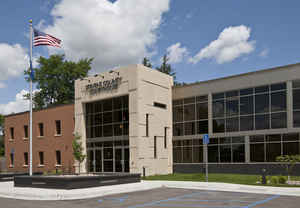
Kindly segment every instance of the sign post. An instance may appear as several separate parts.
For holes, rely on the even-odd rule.
[[[210,135],[206,134],[204,135],[203,136],[204,151],[205,153],[205,159],[206,169],[205,167],[206,173],[206,182],[208,182],[208,150],[207,146],[209,143],[209,136]]]

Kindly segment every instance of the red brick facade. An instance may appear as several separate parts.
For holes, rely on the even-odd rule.
[[[74,172],[74,161],[72,153],[72,140],[75,138],[73,134],[75,121],[74,118],[74,104],[69,104],[45,109],[33,112],[33,172],[40,172],[51,171],[59,169],[65,172]],[[29,125],[29,112],[21,113],[5,116],[5,147],[6,165],[8,172],[28,172],[30,158],[29,155],[29,136],[30,132]],[[60,151],[61,159],[61,164],[57,166],[57,155],[56,151]],[[61,134],[57,136],[57,126],[56,121],[60,121]],[[28,166],[25,165],[25,158],[24,153],[28,152]],[[28,138],[25,138],[25,133],[24,126],[28,125]],[[43,126],[43,136],[40,136],[40,130],[39,125],[41,122]],[[14,165],[11,165],[11,156],[12,152],[14,156]],[[40,157],[43,157],[44,165],[40,165]],[[12,130],[14,138],[12,138],[12,134]],[[43,154],[43,156],[39,155]]]

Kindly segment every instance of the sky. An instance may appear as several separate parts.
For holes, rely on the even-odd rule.
[[[0,11],[0,22],[1,26],[0,41],[0,113],[5,114],[21,112],[29,109],[29,103],[22,98],[29,91],[29,84],[25,81],[23,72],[29,65],[29,20],[33,19],[33,26],[37,29],[52,35],[62,40],[62,48],[40,47],[33,48],[33,54],[34,66],[38,67],[36,61],[39,56],[48,57],[52,54],[65,54],[67,60],[77,61],[83,58],[94,58],[91,74],[100,73],[115,67],[141,63],[143,57],[148,57],[154,67],[161,65],[161,57],[166,54],[169,58],[169,62],[176,73],[177,81],[188,83],[207,80],[300,62],[300,46],[299,41],[300,35],[299,18],[300,1],[294,0],[287,1],[277,0],[245,0],[241,1],[233,0],[220,1],[216,0],[114,0],[30,0],[23,1],[14,0],[2,0]]]

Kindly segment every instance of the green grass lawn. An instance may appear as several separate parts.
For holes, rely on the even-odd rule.
[[[257,184],[257,180],[258,182],[260,177],[259,175],[252,175],[230,174],[220,174],[211,173],[208,177],[209,182],[214,182],[231,183],[235,184],[256,185],[260,185],[262,184]],[[144,177],[143,180],[158,180],[177,181],[186,181],[205,182],[205,174],[199,173],[194,174],[190,174],[174,173],[175,174],[163,175],[159,175]],[[290,187],[300,187],[300,186],[291,185],[283,184],[275,184],[277,185],[270,184],[266,185],[269,186]],[[300,177],[292,177],[291,180],[300,180]]]

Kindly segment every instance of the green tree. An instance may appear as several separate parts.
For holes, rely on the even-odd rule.
[[[80,173],[80,167],[82,162],[83,162],[86,157],[87,156],[83,154],[83,149],[81,140],[81,136],[78,134],[76,134],[74,139],[72,143],[73,153],[73,155],[75,159],[79,164],[79,175]]]
[[[35,93],[33,99],[35,108],[38,109],[49,106],[59,104],[66,104],[74,102],[74,84],[75,80],[86,77],[88,73],[91,68],[91,64],[93,59],[82,59],[77,62],[67,61],[64,55],[52,55],[48,58],[40,57],[38,60],[39,67],[34,69],[35,75],[33,82],[37,84],[36,87],[39,91]],[[23,72],[27,75],[29,75],[29,70]],[[29,99],[29,94],[25,96]],[[27,81],[31,81],[28,78]]]
[[[284,155],[276,157],[276,161],[279,162],[281,162],[283,167],[286,169],[288,177],[288,181],[290,181],[290,176],[294,167],[297,162],[300,162],[300,155]]]
[[[168,63],[169,59],[166,54],[165,56],[164,54],[162,61],[162,63],[160,67],[156,67],[157,70],[161,72],[169,75],[173,77],[175,85],[179,85],[178,84],[176,81],[176,73],[172,68],[170,64]]]
[[[145,57],[144,58],[142,62],[143,65],[147,67],[152,68],[152,64],[151,64],[149,59]]]

